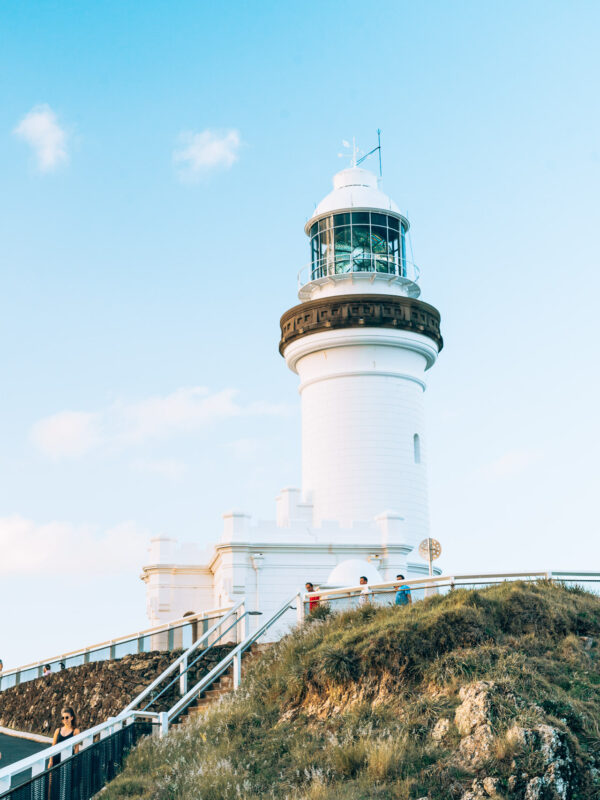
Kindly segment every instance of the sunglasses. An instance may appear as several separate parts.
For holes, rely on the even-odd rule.
[[[62,717],[61,717],[63,720],[68,719],[66,720],[71,719],[71,715],[62,715]]]

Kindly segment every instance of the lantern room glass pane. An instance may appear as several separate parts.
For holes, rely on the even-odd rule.
[[[404,226],[402,226],[401,241],[401,252],[400,256],[401,260],[401,269],[399,274],[405,277],[406,273],[406,246],[405,231]]]
[[[333,218],[335,227],[341,226],[350,225],[351,220],[351,216],[348,212],[343,214],[337,214],[333,215]]]
[[[375,226],[372,226],[371,231],[371,235],[372,249],[374,253],[387,253],[388,249],[388,233],[387,228]]]
[[[376,226],[372,226],[371,231],[371,238],[373,257],[373,264],[372,268],[376,271],[385,273],[394,272],[393,266],[390,262],[388,246],[388,232],[387,228]]]
[[[371,242],[370,227],[367,225],[354,225],[352,231],[352,271],[371,271],[373,268],[371,258]]]
[[[380,226],[387,227],[387,221],[388,217],[384,214],[374,213],[374,211],[371,215],[371,224]]]
[[[320,256],[319,239],[318,234],[311,239],[311,257],[312,275],[312,279],[316,278],[321,277],[320,270]]]
[[[399,220],[395,218],[391,217],[387,218],[389,228],[395,230],[395,231],[399,231]]]
[[[400,264],[400,240],[398,231],[389,229],[388,232],[388,247],[390,259],[390,272],[401,275]]]
[[[352,247],[352,235],[350,225],[343,227],[337,227],[334,229],[335,265],[335,273],[341,273],[349,272],[350,268]]]
[[[352,225],[364,224],[368,225],[370,221],[370,216],[369,212],[352,212]]]

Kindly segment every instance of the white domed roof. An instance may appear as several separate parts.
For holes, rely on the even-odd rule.
[[[314,219],[326,214],[342,210],[354,209],[370,209],[381,210],[402,216],[399,207],[378,186],[378,179],[371,171],[358,167],[350,167],[335,174],[333,178],[334,189],[319,203],[306,226],[307,232]]]
[[[374,565],[368,562],[360,559],[348,559],[338,564],[332,571],[328,577],[326,584],[332,587],[358,586],[360,577],[364,575],[370,583],[376,584],[384,582],[384,580]]]

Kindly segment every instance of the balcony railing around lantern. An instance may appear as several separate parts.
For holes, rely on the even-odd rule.
[[[305,265],[298,273],[298,284],[299,288],[311,281],[335,276],[340,277],[354,275],[360,275],[364,277],[377,276],[403,279],[412,283],[417,283],[420,276],[420,270],[413,262],[390,255],[366,252],[359,254],[329,255]]]

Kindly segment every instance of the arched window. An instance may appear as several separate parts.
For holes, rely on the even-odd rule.
[[[419,434],[414,434],[413,438],[414,454],[414,462],[418,464],[421,463],[421,446]]]

